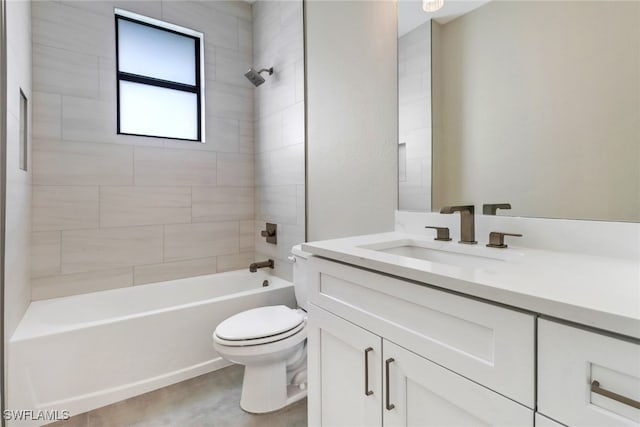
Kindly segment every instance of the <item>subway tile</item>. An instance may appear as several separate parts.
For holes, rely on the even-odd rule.
[[[32,48],[33,68],[33,90],[37,91],[92,98],[98,98],[98,56],[83,54],[68,50],[55,48],[34,43]]]
[[[191,189],[187,187],[140,187],[119,186],[115,187],[100,187],[100,227],[131,226],[182,223],[187,223],[191,221]]]
[[[257,203],[256,208],[257,214],[256,218],[263,221],[288,224],[297,224],[297,189],[295,185],[287,185],[285,186],[261,186],[256,188],[256,195]]]
[[[62,100],[60,94],[54,94],[34,91],[32,98],[32,137],[47,140],[60,140],[62,135]]]
[[[226,119],[214,117],[208,117],[206,123],[206,144],[199,144],[211,150],[226,152],[238,152],[239,140],[240,133],[238,121],[233,119]]]
[[[227,271],[240,270],[248,269],[250,264],[254,262],[255,258],[254,256],[254,252],[246,252],[234,254],[218,256],[217,260],[218,266],[218,272],[223,272]]]
[[[304,106],[304,102],[299,102],[282,110],[282,145],[292,145],[304,143],[305,137],[305,127]]]
[[[219,153],[217,165],[217,182],[219,186],[239,186],[248,187],[254,185],[254,162],[253,155],[240,153]]]
[[[243,52],[236,49],[230,49],[219,47],[215,51],[216,59],[215,57],[216,68],[215,79],[217,82],[230,84],[243,87],[250,88],[255,87],[244,77],[244,73],[252,66],[253,59],[250,53]]]
[[[239,239],[239,248],[240,252],[253,251],[254,247],[254,219],[244,221],[240,221],[239,226],[240,234]]]
[[[283,125],[282,112],[280,111],[275,112],[275,113],[260,117],[256,123],[255,150],[258,153],[273,150],[282,147],[282,137]]]
[[[122,185],[133,184],[133,151],[132,147],[109,144],[100,144],[81,142],[58,141],[47,143],[35,143],[33,153],[33,180],[36,185]]]
[[[158,263],[162,261],[163,251],[163,226],[146,226],[142,227],[107,228],[101,229],[62,231],[62,274],[110,269],[129,266]]]
[[[239,19],[245,20],[250,22],[252,19],[252,8],[251,4],[245,1],[237,1],[231,0],[229,1],[223,1],[207,2],[207,6],[211,8],[213,13],[220,12],[225,14],[234,16]]]
[[[215,81],[216,71],[216,51],[218,47],[213,44],[208,42],[205,37],[204,48],[204,55],[203,59],[204,67],[204,72],[202,84],[204,84],[206,90],[206,81]]]
[[[32,5],[32,39],[34,43],[72,51],[84,54],[108,57],[115,57],[115,29],[113,17],[99,14],[86,10],[71,7],[63,3],[50,1],[34,1]]]
[[[242,19],[238,19],[238,49],[239,51],[251,54],[253,53],[253,27],[251,21],[246,21]]]
[[[216,117],[248,121],[253,120],[253,88],[233,85],[211,81],[206,81],[206,110],[208,115],[211,114]]]
[[[269,185],[291,185],[304,184],[305,180],[304,167],[305,163],[304,155],[305,155],[303,142],[298,144],[293,145],[280,149],[272,151],[268,153],[270,158],[269,169],[266,173],[266,177],[265,181],[260,184]]]
[[[162,1],[140,0],[128,0],[106,1],[65,0],[63,0],[59,3],[81,10],[103,15],[109,17],[113,20],[115,7],[124,9],[131,12],[158,19],[162,19]]]
[[[217,154],[213,152],[169,149],[143,148],[135,147],[135,185],[152,186],[171,186],[216,185],[216,166]]]
[[[266,115],[272,114],[294,104],[296,96],[295,71],[295,63],[288,64],[277,68],[274,64],[274,74],[261,86],[257,96],[256,109],[257,107],[256,116],[261,118]]]
[[[35,278],[60,274],[60,265],[61,233],[58,231],[47,231],[45,232],[36,232],[32,233],[31,242],[31,277]]]
[[[239,121],[239,144],[238,151],[241,153],[254,153],[255,149],[254,136],[254,121]]]
[[[98,228],[99,208],[98,186],[34,186],[32,191],[33,203],[33,231],[62,230]]]
[[[62,101],[63,106],[62,110],[63,136],[63,140],[90,142],[110,142],[114,140],[117,130],[116,120],[115,103],[113,102],[67,96],[63,96]]]
[[[134,285],[159,282],[183,278],[217,273],[217,257],[208,257],[184,261],[168,262],[159,264],[139,266],[134,267]]]
[[[238,29],[237,24],[238,18],[235,17],[231,9],[226,14],[219,10],[216,14],[208,4],[210,2],[174,1],[164,1],[162,4],[162,12],[163,20],[198,31],[203,32],[205,36],[205,42],[224,47],[231,48],[238,48]]]
[[[237,253],[239,249],[239,223],[235,222],[228,222],[205,223],[176,225],[165,225],[164,230],[165,245],[164,248],[164,257],[165,261],[185,260],[187,259],[208,257],[228,254]]]
[[[254,214],[254,192],[253,187],[193,187],[193,201],[192,212],[193,222],[208,222],[238,220],[248,220],[253,218]]]
[[[118,269],[95,271],[38,278],[32,279],[32,300],[40,300],[68,296],[87,293],[132,286],[133,282],[133,268],[120,268]]]

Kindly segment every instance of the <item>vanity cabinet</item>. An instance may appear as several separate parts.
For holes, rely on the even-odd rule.
[[[309,424],[313,426],[346,425],[507,425],[532,426],[534,421],[534,350],[535,320],[532,315],[485,303],[406,281],[314,257],[307,262],[310,306],[308,331],[309,384]]]
[[[640,426],[640,347],[638,343],[567,325],[552,321],[541,319],[538,323],[538,412],[569,426]]]
[[[308,329],[310,337],[308,351],[310,376],[316,380],[309,384],[317,384],[309,393],[309,426],[441,426],[446,425],[533,426],[533,411],[511,400],[448,370],[398,345],[311,304]]]

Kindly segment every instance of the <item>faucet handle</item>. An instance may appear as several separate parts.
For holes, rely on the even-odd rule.
[[[449,228],[445,227],[429,226],[425,226],[425,228],[430,229],[435,229],[436,231],[436,236],[433,240],[442,241],[450,241],[452,240],[449,235]]]
[[[489,239],[489,243],[485,246],[495,248],[506,248],[509,246],[504,243],[504,236],[522,237],[522,234],[514,233],[510,233],[498,232],[492,231],[494,232],[490,232]]]
[[[511,204],[509,203],[501,203],[497,204],[483,204],[483,215],[496,215],[497,209],[511,209]]]

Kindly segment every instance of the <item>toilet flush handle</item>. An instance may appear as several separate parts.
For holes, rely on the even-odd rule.
[[[292,255],[288,256],[287,258],[291,263],[295,263],[296,261],[296,257]]]

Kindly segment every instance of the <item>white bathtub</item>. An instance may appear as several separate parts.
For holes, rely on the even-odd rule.
[[[9,409],[64,410],[77,414],[212,371],[228,365],[213,349],[211,335],[217,325],[232,314],[258,306],[284,304],[295,308],[293,285],[261,270],[254,274],[244,270],[210,275],[41,301],[32,302],[9,343]],[[263,287],[263,280],[269,280],[269,286]]]

